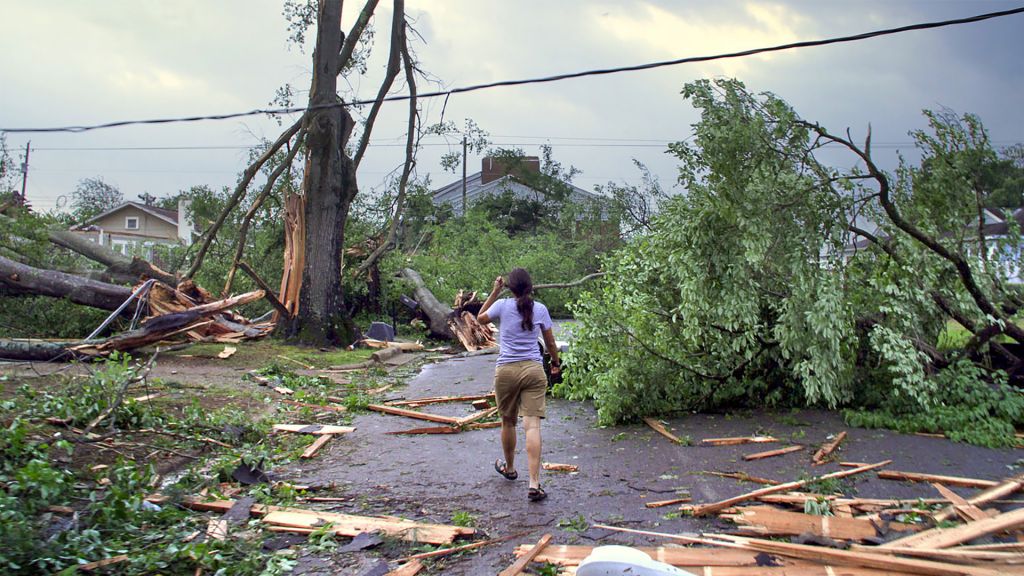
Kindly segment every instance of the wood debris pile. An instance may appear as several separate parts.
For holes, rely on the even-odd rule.
[[[652,558],[697,574],[769,576],[819,576],[835,575],[868,576],[921,574],[947,576],[994,576],[998,574],[1024,574],[1024,508],[1011,508],[1022,501],[1006,499],[1024,488],[1024,474],[997,481],[880,470],[888,461],[874,464],[842,463],[847,469],[811,479],[780,483],[717,502],[683,506],[679,509],[696,516],[715,515],[736,524],[736,533],[669,534],[600,525],[596,528],[668,539],[695,547],[640,548]],[[822,479],[850,476],[874,471],[882,479],[931,482],[937,493],[935,498],[909,500],[849,497],[839,494],[817,494],[799,490]],[[588,546],[545,546],[519,545],[516,555],[559,565],[563,574],[572,574],[593,549]],[[983,487],[978,493],[965,498],[946,486]]]
[[[475,319],[483,304],[479,299],[476,290],[467,294],[460,290],[454,299],[453,310],[448,320],[448,326],[450,330],[469,352],[495,347],[497,343],[492,326],[483,326]]]
[[[468,430],[499,427],[500,421],[481,422],[496,417],[498,410],[496,406],[479,409],[464,417],[448,416],[425,412],[421,412],[416,409],[427,405],[464,402],[477,407],[480,401],[491,402],[494,398],[494,392],[482,394],[465,396],[444,396],[394,401],[383,404],[371,404],[366,408],[377,412],[433,422],[444,425],[409,429],[389,432],[387,434],[409,435],[414,434],[453,434]]]

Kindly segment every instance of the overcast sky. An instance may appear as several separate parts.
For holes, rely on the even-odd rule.
[[[675,165],[664,144],[688,137],[698,114],[679,94],[684,84],[697,78],[735,76],[757,91],[772,91],[791,103],[803,118],[819,121],[835,132],[850,128],[861,139],[869,122],[885,164],[892,167],[897,150],[909,150],[908,131],[923,127],[922,109],[944,107],[980,115],[997,146],[1024,142],[1024,14],[995,20],[819,48],[539,85],[495,89],[450,97],[444,118],[461,123],[469,117],[491,134],[491,142],[537,154],[540,143],[552,144],[556,160],[583,171],[573,183],[587,189],[606,182],[639,183],[632,159],[647,163],[668,189],[675,184]],[[312,51],[289,46],[281,0],[0,0],[4,24],[0,42],[0,127],[51,126],[242,111],[266,106],[280,86],[292,84],[299,104],[306,102]],[[1024,5],[1024,0],[743,1],[477,0],[407,0],[408,11],[421,37],[415,47],[422,68],[436,79],[435,89],[725,52],[980,14]],[[261,137],[276,138],[279,128],[271,119],[252,117],[239,120],[111,129],[78,134],[8,134],[7,145],[14,153],[32,141],[27,193],[36,208],[50,209],[83,178],[98,176],[118,186],[129,200],[144,192],[163,197],[194,185],[229,186],[246,165],[246,147]],[[371,190],[401,163],[405,105],[386,105],[358,179],[362,190]],[[457,178],[440,170],[439,157],[449,149],[436,137],[419,154],[418,175],[440,186]],[[348,83],[360,98],[373,98],[388,48],[377,45],[368,75]],[[390,4],[383,0],[376,21],[378,39],[386,39]],[[98,150],[94,148],[187,147],[226,147],[194,150]],[[438,121],[443,101],[424,102],[430,123]],[[359,5],[348,0],[343,25],[347,30]],[[837,154],[825,158],[835,164],[852,165],[851,158]],[[469,172],[479,171],[480,157],[470,156]]]

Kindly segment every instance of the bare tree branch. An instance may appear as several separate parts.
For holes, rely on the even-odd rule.
[[[305,117],[304,113],[296,122],[283,133],[278,138],[256,161],[246,168],[241,179],[224,209],[215,222],[207,232],[191,266],[184,276],[187,280],[193,278],[201,267],[206,254],[210,246],[229,215],[237,206],[246,192],[249,184],[265,163],[287,142],[299,131],[302,126]]]
[[[402,50],[405,44],[405,21],[404,0],[395,0],[394,4],[391,34],[391,46],[385,78],[380,85],[376,99],[372,105],[364,125],[360,141],[353,159],[354,168],[358,169],[367,148],[374,123],[385,98],[390,90],[401,68],[400,58]]]
[[[284,320],[290,318],[291,314],[288,309],[284,306],[276,295],[261,277],[244,261],[239,261],[237,265],[243,272],[247,274],[260,289],[264,291],[264,297],[281,316]]]
[[[379,0],[367,0],[360,14],[349,33],[345,38],[338,59],[338,65],[337,74],[341,74],[343,70],[347,67],[354,53],[356,47],[366,27],[374,12]]]
[[[275,169],[269,177],[261,192],[243,219],[236,242],[235,253],[232,263],[228,271],[222,295],[225,299],[229,295],[236,272],[244,252],[247,233],[252,220],[272,191],[275,184],[280,175],[291,168],[292,163],[301,145],[302,140],[305,134],[305,130],[300,130],[296,135],[295,145],[291,147],[285,159]]]
[[[406,154],[402,172],[399,182],[395,210],[392,216],[386,237],[373,251],[358,268],[357,274],[361,275],[371,268],[394,244],[398,224],[402,217],[407,193],[408,181],[412,170],[415,165],[415,154],[418,112],[417,89],[412,59],[409,52],[407,42],[407,34],[402,30],[400,50],[410,95],[407,131]]]

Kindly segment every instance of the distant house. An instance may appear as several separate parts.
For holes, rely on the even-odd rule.
[[[455,214],[463,214],[465,204],[471,205],[488,195],[496,196],[509,192],[519,198],[540,201],[545,199],[544,193],[531,187],[524,182],[529,174],[540,174],[540,159],[536,157],[526,157],[518,161],[508,162],[500,158],[486,157],[482,160],[481,171],[467,176],[464,191],[461,179],[433,191],[433,202],[435,206],[450,205]],[[601,220],[607,220],[607,199],[601,196],[574,186],[570,185],[570,201],[579,206],[600,210]]]
[[[138,254],[152,259],[152,246],[157,245],[191,245],[194,229],[188,213],[190,201],[186,199],[180,199],[177,210],[170,210],[131,201],[122,204],[75,226],[70,230],[86,237],[92,241],[127,255]]]
[[[982,215],[982,234],[987,244],[988,262],[999,262],[1010,284],[1024,284],[1024,267],[1021,266],[1022,242],[1021,234],[1024,230],[1024,207],[1004,211],[1000,209],[984,209]],[[859,252],[866,250],[871,246],[872,241],[860,235],[851,233],[842,253],[843,259],[847,261]],[[976,241],[976,231],[978,227],[978,218],[976,217],[964,227],[968,234],[967,241]],[[887,235],[875,225],[860,225],[882,240]],[[968,254],[977,254],[977,248],[973,244],[967,248]],[[1008,244],[1001,242],[1012,234],[1013,241]]]

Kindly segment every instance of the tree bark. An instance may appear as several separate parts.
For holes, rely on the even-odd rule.
[[[413,284],[415,298],[421,308],[430,320],[430,331],[433,336],[448,339],[452,339],[453,335],[448,325],[448,321],[453,312],[452,308],[440,302],[426,286],[418,272],[410,268],[404,268],[401,272],[402,276]]]
[[[108,266],[106,272],[112,276],[117,277],[129,276],[137,280],[143,277],[153,278],[172,287],[176,286],[178,280],[176,275],[160,269],[149,262],[137,257],[129,258],[104,246],[99,245],[73,232],[53,230],[48,233],[48,240],[52,243],[73,251],[89,259]]]
[[[48,296],[56,298],[65,298],[74,303],[107,310],[116,310],[132,293],[132,288],[110,284],[59,272],[35,268],[0,256],[0,285],[16,293]]]
[[[305,263],[303,268],[298,313],[289,321],[286,333],[290,340],[317,345],[346,345],[352,336],[351,321],[344,306],[341,278],[344,232],[350,204],[357,190],[354,166],[345,149],[354,126],[353,118],[344,107],[315,108],[338,103],[337,90],[338,50],[342,43],[341,0],[321,0],[318,10],[316,46],[313,57],[314,65],[309,104],[315,110],[308,113],[305,120],[307,155],[303,188],[305,199]]]

